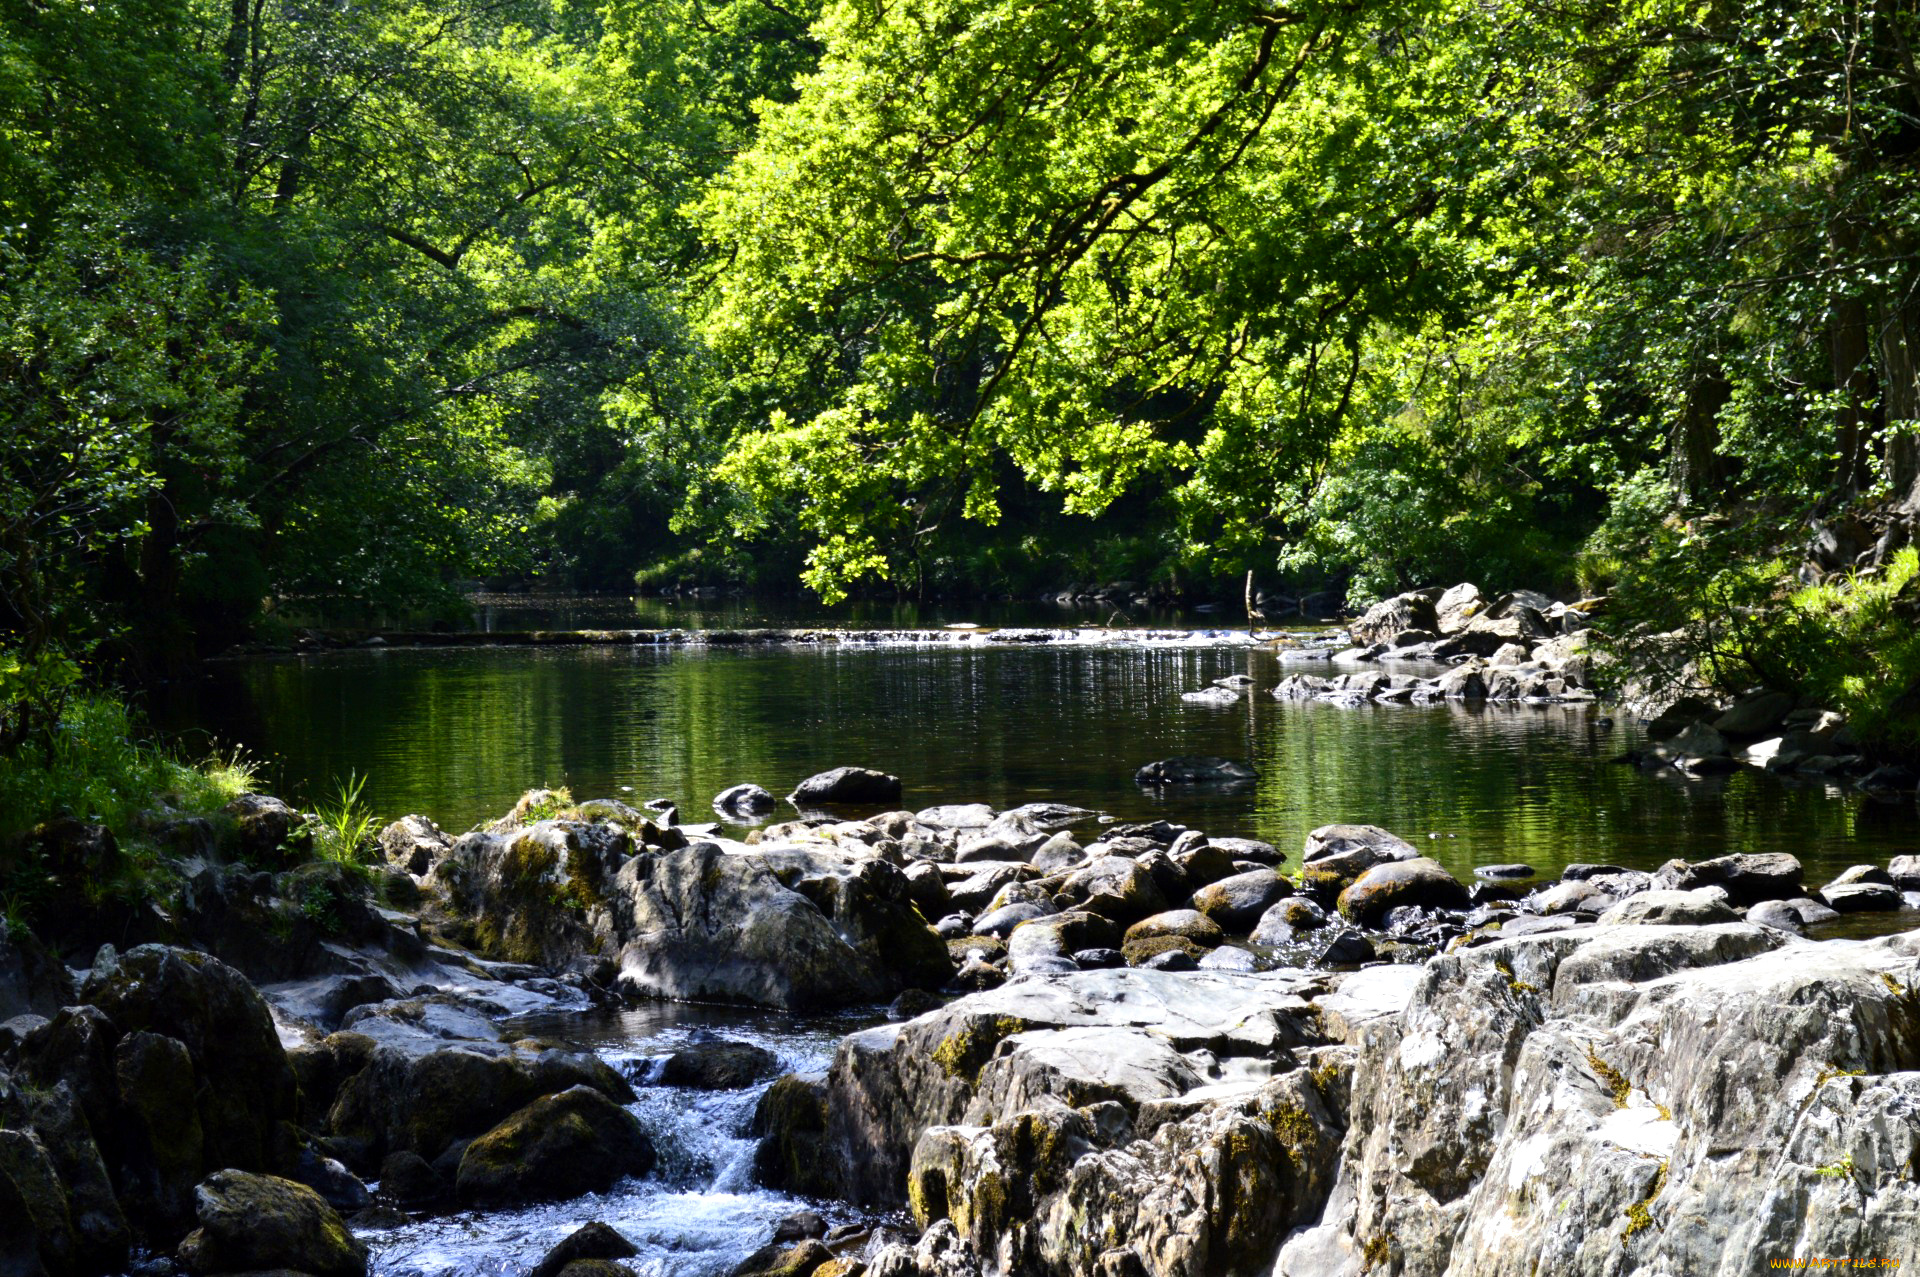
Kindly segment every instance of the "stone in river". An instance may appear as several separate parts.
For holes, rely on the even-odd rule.
[[[1258,773],[1251,765],[1243,761],[1214,756],[1180,756],[1143,765],[1136,773],[1136,783],[1143,786],[1194,785],[1232,785],[1249,783],[1257,779]]]
[[[564,1200],[592,1192],[604,1192],[625,1175],[645,1175],[656,1161],[652,1145],[637,1118],[593,1088],[578,1086],[535,1101],[468,1145],[460,1161],[456,1189],[463,1203],[494,1206],[544,1200]]]
[[[1259,869],[1222,878],[1195,891],[1190,900],[1190,905],[1230,932],[1243,933],[1251,930],[1274,903],[1292,892],[1291,884],[1270,869]]]
[[[754,817],[772,811],[778,803],[773,794],[757,784],[743,783],[724,790],[713,798],[711,806],[722,815]]]
[[[1367,870],[1340,894],[1338,904],[1341,914],[1364,925],[1376,922],[1390,910],[1401,905],[1416,905],[1430,908],[1461,909],[1470,904],[1466,889],[1434,860],[1421,857],[1377,865]]]
[[[789,802],[801,807],[819,803],[876,804],[898,801],[903,790],[900,778],[886,773],[859,767],[840,767],[810,777],[802,781],[788,797]]]

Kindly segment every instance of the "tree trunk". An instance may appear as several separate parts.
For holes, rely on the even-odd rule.
[[[1857,299],[1844,299],[1835,306],[1827,333],[1834,387],[1840,396],[1835,423],[1835,446],[1838,456],[1834,477],[1834,490],[1843,499],[1855,496],[1872,481],[1872,443],[1877,431],[1877,383],[1873,366],[1867,306]]]
[[[1920,304],[1911,299],[1890,305],[1883,310],[1878,334],[1883,378],[1883,402],[1886,427],[1884,458],[1889,488],[1910,510],[1920,505],[1920,438],[1914,433],[1920,429],[1920,337]]]
[[[1719,452],[1718,414],[1731,397],[1732,388],[1715,360],[1707,360],[1697,369],[1671,436],[1670,472],[1681,506],[1691,506],[1703,502],[1711,504],[1726,478],[1724,461]]]

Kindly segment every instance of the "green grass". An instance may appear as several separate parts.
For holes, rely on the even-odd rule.
[[[374,831],[380,826],[379,818],[361,801],[367,778],[351,770],[347,778],[338,782],[334,798],[317,804],[308,827],[312,831],[315,851],[320,857],[351,865],[366,864]]]
[[[238,752],[195,760],[143,738],[125,704],[109,694],[78,692],[66,697],[47,736],[0,753],[0,926],[11,933],[25,927],[58,901],[77,895],[93,905],[110,898],[153,898],[165,890],[170,870],[142,828],[141,815],[163,808],[184,816],[210,816],[255,785],[252,764]],[[92,866],[82,874],[49,865],[30,835],[45,822],[62,816],[105,826],[114,833],[119,853],[112,864]]]

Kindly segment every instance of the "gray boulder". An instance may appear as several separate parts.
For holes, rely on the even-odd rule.
[[[1365,925],[1376,925],[1391,909],[1405,906],[1441,909],[1465,909],[1470,903],[1466,888],[1437,862],[1425,857],[1379,864],[1368,869],[1339,894],[1338,909],[1349,920]]]
[[[1700,888],[1688,891],[1652,890],[1631,897],[1603,911],[1598,921],[1603,925],[1633,924],[1688,925],[1738,921],[1741,915],[1727,903],[1724,891],[1716,888]]]
[[[1251,930],[1274,903],[1293,892],[1291,884],[1270,869],[1261,869],[1225,877],[1200,888],[1192,894],[1189,904],[1228,932],[1245,933]]]
[[[1402,594],[1375,604],[1348,626],[1356,643],[1368,645],[1388,642],[1402,632],[1411,630],[1440,631],[1441,625],[1432,591],[1419,591]]]
[[[726,853],[713,844],[697,843],[681,851],[632,858],[619,871],[615,899],[620,983],[646,997],[711,998],[789,1008],[886,1001],[908,987],[938,988],[953,971],[946,948],[913,903],[913,893],[901,872],[883,861],[801,851]]]
[[[788,797],[788,801],[799,807],[827,804],[881,804],[897,802],[901,798],[902,784],[897,776],[860,767],[840,767],[810,777],[800,783]]]

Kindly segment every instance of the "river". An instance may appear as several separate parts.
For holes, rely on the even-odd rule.
[[[1154,641],[1006,644],[976,641],[864,645],[371,648],[220,662],[155,706],[174,732],[247,750],[274,791],[311,802],[351,773],[366,777],[365,799],[385,818],[419,811],[458,831],[501,813],[530,785],[568,785],[577,798],[670,799],[688,821],[711,820],[710,796],[743,780],[783,793],[804,776],[842,763],[877,767],[903,777],[906,807],[975,800],[1003,807],[1044,798],[1271,841],[1295,856],[1308,829],[1333,821],[1374,822],[1421,843],[1461,878],[1481,864],[1523,861],[1548,878],[1573,861],[1651,868],[1670,858],[1782,849],[1802,858],[1811,886],[1852,863],[1881,863],[1920,844],[1914,806],[1748,772],[1715,778],[1657,777],[1608,761],[1637,740],[1637,727],[1588,706],[1331,704],[1275,700],[1268,692],[1286,673],[1327,668],[1195,616],[1120,618],[1164,628]],[[519,1211],[451,1214],[368,1236],[379,1275],[518,1274],[586,1219],[609,1222],[640,1247],[630,1265],[645,1277],[720,1277],[767,1238],[776,1219],[810,1204],[839,1224],[852,1216],[754,1187],[747,1124],[763,1087],[707,1094],[653,1085],[651,1062],[705,1031],[772,1048],[788,1070],[824,1068],[838,1035],[881,1018],[881,1008],[810,1019],[723,1008],[657,1006],[615,1015],[552,1017],[516,1027],[595,1048],[636,1082],[639,1115],[663,1154],[659,1171],[600,1196]],[[734,607],[641,613],[599,600],[536,607],[507,601],[477,614],[482,628],[794,625],[821,617]],[[1178,754],[1219,754],[1253,761],[1260,779],[1244,792],[1164,795],[1140,791],[1131,778],[1142,762]],[[1058,613],[952,607],[838,617],[864,626],[1061,623]],[[1184,702],[1179,695],[1231,674],[1252,678],[1251,692],[1224,707]]]

